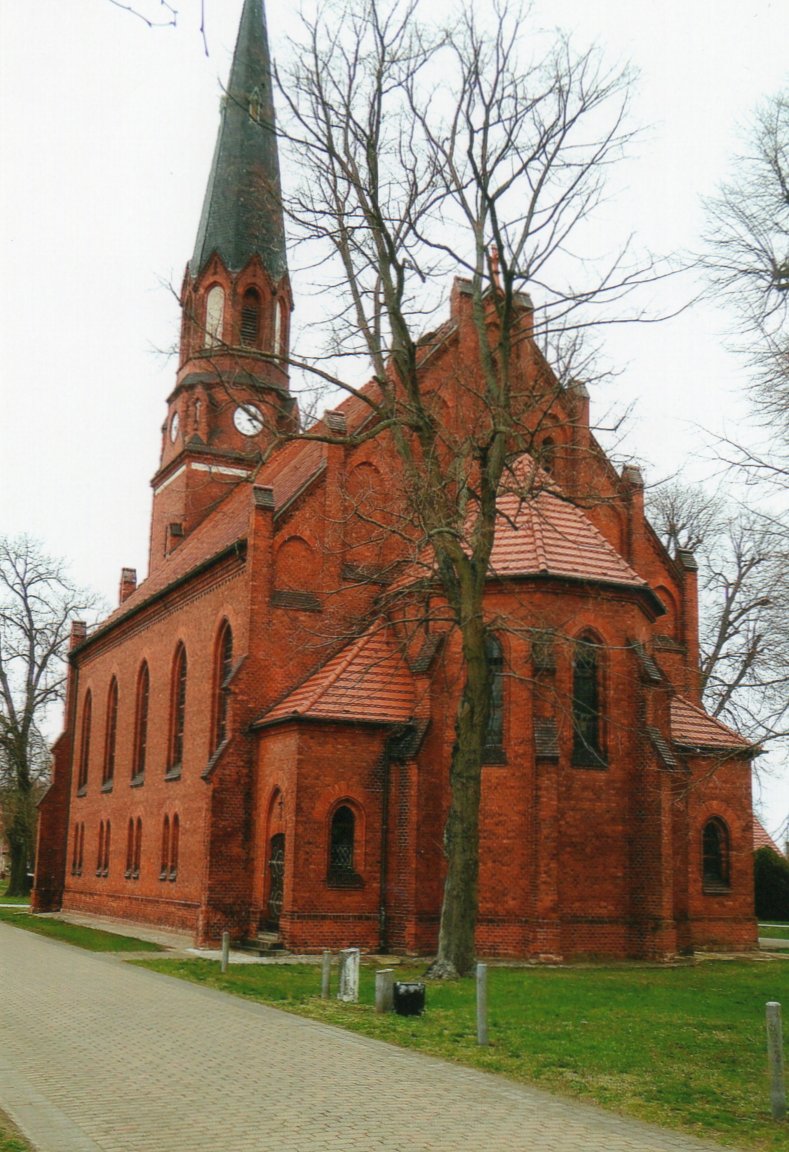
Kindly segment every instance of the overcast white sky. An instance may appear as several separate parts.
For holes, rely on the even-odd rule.
[[[242,0],[206,0],[209,57],[198,35],[200,0],[171,0],[180,10],[178,29],[153,30],[106,0],[3,0],[0,9],[0,322],[3,434],[0,461],[0,533],[27,532],[70,561],[72,575],[115,602],[121,566],[146,570],[151,477],[157,466],[166,397],[173,385],[175,364],[162,355],[178,335],[178,308],[167,284],[179,285],[192,248],[217,128],[220,79],[226,79]],[[714,193],[742,139],[738,133],[758,101],[786,83],[789,3],[778,0],[534,0],[534,26],[567,28],[579,46],[598,43],[611,63],[633,62],[640,74],[632,119],[646,130],[618,174],[617,216],[653,251],[671,255],[697,246],[703,195]],[[625,447],[644,462],[649,482],[681,469],[697,476],[711,472],[699,427],[736,434],[744,415],[741,366],[722,345],[726,316],[699,304],[671,322],[607,335],[605,355],[623,371],[592,403],[600,412],[612,403],[636,404]],[[789,773],[786,769],[757,794],[769,830],[776,831],[789,812]],[[278,54],[298,6],[284,0],[267,0],[272,52]],[[139,0],[138,6],[158,16],[159,0]]]

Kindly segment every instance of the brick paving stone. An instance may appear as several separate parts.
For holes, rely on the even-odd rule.
[[[249,1152],[273,1148],[287,1152],[460,1152],[483,1148],[498,1152],[713,1152],[717,1146],[614,1115],[486,1074],[462,1068],[124,964],[118,957],[92,954],[0,924],[0,1103],[41,1152],[216,1152],[217,1147]]]

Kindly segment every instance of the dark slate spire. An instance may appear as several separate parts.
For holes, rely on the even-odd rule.
[[[196,278],[215,251],[231,272],[239,272],[256,253],[275,284],[287,270],[272,86],[271,67],[263,0],[245,0],[227,92],[223,99],[220,126],[193,257],[190,266],[191,275]]]

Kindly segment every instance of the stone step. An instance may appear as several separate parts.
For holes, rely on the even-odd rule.
[[[261,931],[254,937],[245,939],[240,946],[241,951],[253,952],[259,955],[264,955],[276,952],[283,952],[285,951],[280,934],[270,931]]]

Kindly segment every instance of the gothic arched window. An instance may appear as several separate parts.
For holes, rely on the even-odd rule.
[[[599,645],[590,637],[582,637],[576,642],[573,663],[572,711],[573,729],[573,743],[572,760],[575,765],[590,767],[601,767],[605,764],[602,746],[602,728],[601,653]]]
[[[214,717],[212,750],[216,750],[225,739],[227,734],[228,688],[227,682],[232,668],[233,654],[233,641],[232,630],[229,623],[225,621],[221,628],[217,644],[215,660],[214,681]]]
[[[223,335],[224,311],[225,296],[223,288],[219,285],[214,285],[209,291],[206,298],[206,313],[204,346],[211,347],[221,343]]]
[[[114,779],[118,708],[118,689],[117,680],[113,675],[108,692],[105,731],[105,743],[102,785],[104,789],[110,790]]]
[[[703,890],[708,891],[728,890],[730,886],[730,868],[729,835],[726,825],[720,818],[716,817],[707,821],[704,827],[702,837],[702,851],[703,855],[702,874]]]
[[[241,345],[249,347],[257,347],[260,333],[260,296],[256,288],[250,288],[245,291],[242,301],[241,322]]]
[[[168,774],[174,774],[180,771],[183,759],[183,754],[187,676],[187,656],[183,643],[179,643],[174,657],[171,688],[170,737],[168,764]]]
[[[347,805],[342,805],[337,808],[332,816],[330,834],[330,855],[329,866],[330,874],[336,878],[345,875],[350,876],[354,874],[355,822],[355,817],[351,808]]]
[[[485,742],[486,755],[501,754],[503,750],[504,728],[504,661],[502,643],[493,633],[487,633],[485,640],[485,655],[488,669],[489,683],[489,711]]]
[[[84,699],[81,732],[80,755],[78,774],[78,791],[83,791],[87,788],[90,754],[92,711],[92,695],[89,689]]]
[[[147,752],[148,720],[150,680],[147,662],[143,662],[139,673],[137,686],[132,773],[132,779],[134,783],[142,783],[145,771]]]

